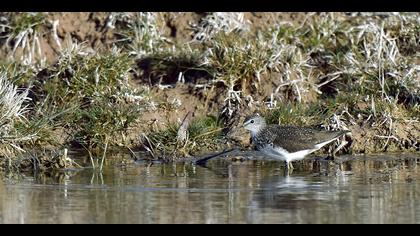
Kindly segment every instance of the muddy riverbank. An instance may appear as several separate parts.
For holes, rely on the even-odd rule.
[[[238,128],[245,116],[258,111],[272,123],[306,126],[332,130],[350,130],[352,134],[345,137],[347,143],[338,155],[349,154],[395,152],[420,152],[420,86],[418,13],[392,13],[386,14],[364,13],[0,13],[0,48],[1,108],[6,114],[1,120],[0,165],[3,170],[36,169],[63,169],[75,167],[65,154],[66,150],[83,149],[90,153],[92,163],[105,157],[108,150],[118,148],[149,152],[146,159],[169,160],[199,156],[228,148],[249,146],[249,134]],[[327,154],[339,144],[335,143],[316,154]]]

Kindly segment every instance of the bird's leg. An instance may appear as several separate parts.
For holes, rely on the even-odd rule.
[[[285,176],[289,176],[293,171],[293,165],[291,165],[291,162],[289,162],[285,161],[285,167],[284,174]]]
[[[291,170],[295,169],[294,168],[292,164],[292,162],[287,162],[286,160],[286,168]]]
[[[336,153],[348,143],[345,139],[344,135],[343,138],[343,139],[338,147],[332,152],[332,156],[334,157]]]

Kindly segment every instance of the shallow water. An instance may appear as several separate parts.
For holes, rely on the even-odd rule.
[[[311,159],[295,163],[295,170],[287,175],[284,171],[282,163],[271,161],[254,161],[234,162],[226,160],[210,160],[206,167],[197,166],[189,163],[161,164],[132,163],[125,165],[117,165],[109,161],[101,174],[89,168],[48,174],[27,174],[19,178],[7,177],[0,185],[0,223],[420,223],[420,155],[416,154],[393,156],[386,155],[366,157],[345,156],[333,161],[323,161]]]

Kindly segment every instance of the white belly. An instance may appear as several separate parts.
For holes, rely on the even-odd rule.
[[[280,147],[274,147],[270,145],[269,145],[259,150],[266,155],[276,159],[288,162],[297,160],[301,160],[307,155],[320,149],[320,148],[333,141],[337,139],[333,139],[322,143],[318,144],[312,149],[303,150],[295,152],[289,152],[286,150]]]
[[[270,145],[269,145],[259,150],[262,152],[266,155],[276,159],[288,162],[293,161],[302,160],[307,155],[313,152],[314,152],[322,147],[335,140],[337,139],[333,139],[316,145],[313,149],[309,149],[295,152],[288,152],[287,150],[280,147],[274,147]]]
[[[265,154],[276,159],[288,162],[302,159],[307,155],[319,149],[313,149],[305,150],[294,152],[289,152],[284,149],[279,147],[274,147],[268,146],[260,150],[261,151]]]

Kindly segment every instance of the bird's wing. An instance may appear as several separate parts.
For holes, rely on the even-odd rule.
[[[287,150],[289,152],[295,152],[307,149],[311,149],[315,148],[315,145],[323,141],[320,134],[323,134],[324,132],[308,128],[304,128],[290,127],[286,126],[276,130],[276,135],[272,135],[275,137],[272,144],[280,146]]]

